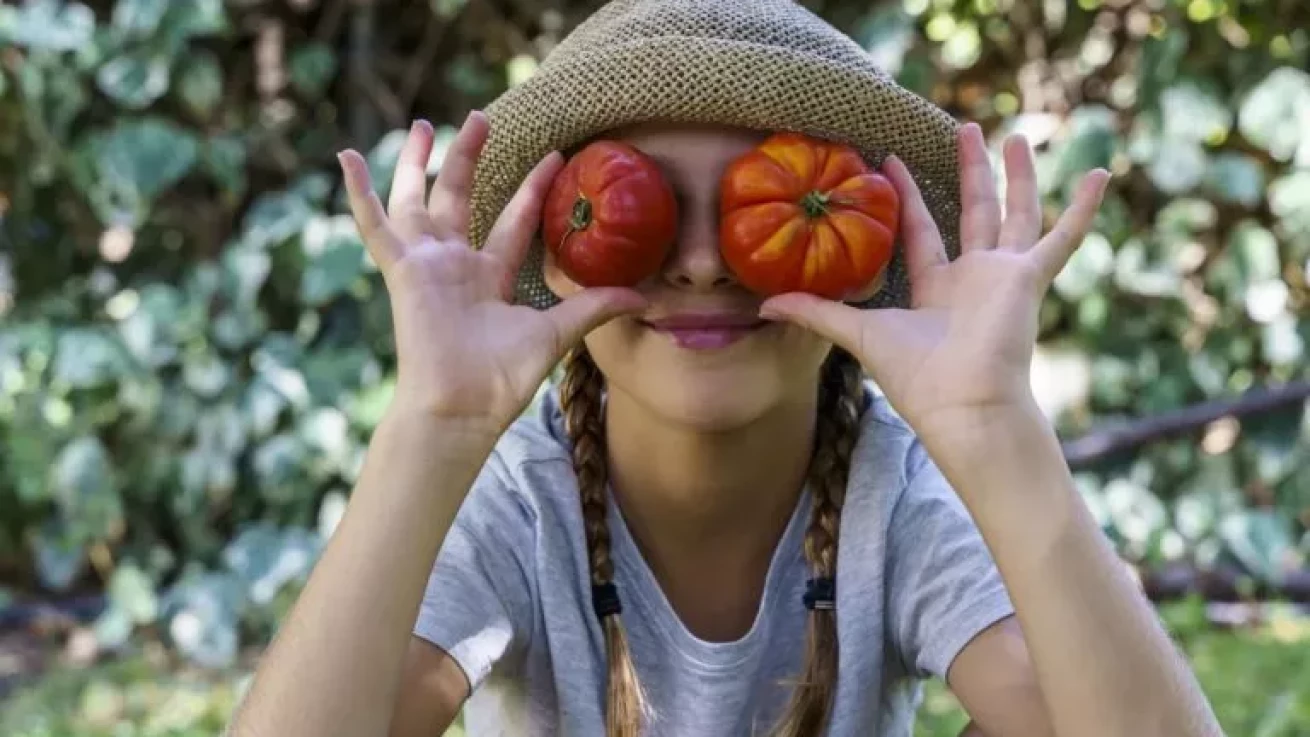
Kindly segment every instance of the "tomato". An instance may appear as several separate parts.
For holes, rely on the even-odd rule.
[[[621,142],[599,139],[572,156],[553,181],[543,208],[542,223],[544,242],[563,272],[583,287],[634,286],[658,271],[670,251],[677,232],[677,206],[673,191],[655,161],[641,151]]]
[[[720,181],[720,249],[725,262],[745,287],[767,296],[798,290],[833,299],[846,299],[866,291],[885,276],[899,225],[899,195],[887,177],[868,166],[858,152],[849,146],[786,131],[771,136],[729,164]]]

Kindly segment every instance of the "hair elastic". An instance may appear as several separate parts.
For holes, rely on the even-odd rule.
[[[835,601],[836,585],[834,579],[830,577],[808,579],[806,592],[803,597],[803,601],[807,609],[814,610],[835,610]]]
[[[593,608],[598,618],[603,619],[609,615],[621,613],[622,609],[616,586],[611,582],[603,584],[593,584],[592,589]]]

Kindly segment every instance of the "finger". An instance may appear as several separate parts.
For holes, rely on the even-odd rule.
[[[648,300],[640,293],[631,289],[619,287],[597,287],[584,290],[564,299],[546,311],[555,326],[557,342],[554,348],[554,355],[548,357],[550,363],[554,363],[595,328],[621,315],[640,312],[648,307]]]
[[[901,236],[906,250],[907,268],[912,278],[925,269],[949,263],[940,233],[917,185],[907,167],[896,156],[888,156],[883,167],[898,192],[900,203]]]
[[[427,185],[426,166],[431,153],[433,142],[433,131],[431,125],[425,121],[416,121],[412,126],[397,161],[388,200],[388,212],[401,237],[411,240],[426,234],[433,234],[433,227],[424,204]]]
[[[366,161],[359,153],[353,150],[345,150],[338,157],[342,170],[350,208],[365,246],[379,268],[385,272],[403,254],[403,246],[390,227],[385,210],[373,186]]]
[[[489,253],[494,253],[515,269],[521,264],[536,232],[541,218],[541,210],[554,178],[563,164],[563,157],[557,152],[551,152],[533,168],[499,217],[488,235],[484,249]]]
[[[467,236],[470,221],[469,198],[478,159],[489,134],[489,123],[481,111],[472,111],[452,142],[444,157],[428,203],[428,210],[436,228],[444,235]]]
[[[998,248],[1013,250],[1027,250],[1041,237],[1042,223],[1041,206],[1032,151],[1026,139],[1020,134],[1007,139],[1003,152],[1007,183],[1005,215],[998,240]]]
[[[994,174],[980,127],[975,123],[968,123],[960,130],[959,142],[962,212],[960,224],[960,239],[962,251],[991,249],[995,247],[999,235],[1000,221],[999,202]]]
[[[1086,175],[1080,183],[1072,203],[1059,218],[1051,231],[1037,243],[1032,251],[1048,283],[1059,274],[1090,229],[1110,178],[1109,173],[1103,169],[1096,169]]]
[[[863,359],[864,348],[863,343],[864,319],[870,312],[836,301],[801,292],[793,292],[772,297],[764,301],[760,309],[760,317],[770,320],[783,320],[802,327],[840,346],[852,354]]]

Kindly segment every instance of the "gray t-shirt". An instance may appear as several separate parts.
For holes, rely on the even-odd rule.
[[[549,392],[536,411],[518,420],[501,439],[464,503],[435,563],[414,632],[451,654],[475,686],[464,712],[469,736],[602,735],[606,662],[602,631],[592,610],[584,532],[567,439],[555,392]],[[910,737],[922,678],[944,675],[955,656],[981,630],[1012,613],[1012,605],[989,552],[967,512],[913,434],[882,398],[874,397],[863,416],[841,520],[838,560],[839,677],[828,737]],[[613,504],[610,509],[612,555],[635,665],[656,713],[651,737],[764,735],[788,700],[785,682],[800,673],[808,614],[802,602],[808,571],[801,553],[810,500],[806,492],[774,553],[756,621],[744,638],[731,642],[709,642],[696,638],[675,615]]]

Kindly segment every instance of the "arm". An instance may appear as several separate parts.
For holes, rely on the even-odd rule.
[[[322,737],[326,735],[386,735],[395,708],[408,726],[392,735],[438,734],[454,717],[466,693],[462,674],[431,646],[415,642],[411,634],[432,564],[465,496],[494,443],[443,424],[426,415],[397,412],[386,417],[373,437],[369,454],[343,520],[259,668],[252,687],[229,731],[235,737]],[[421,706],[425,696],[439,698]],[[401,692],[402,673],[408,685]]]
[[[952,423],[958,430],[929,450],[974,517],[1007,585],[1040,688],[1057,733],[1065,737],[1081,735],[1221,735],[1198,683],[1159,623],[1152,607],[1126,572],[1080,499],[1051,427],[1034,403],[986,413],[976,413]],[[969,659],[962,661],[964,699],[980,692]]]
[[[1018,619],[1010,616],[989,627],[972,640],[959,654],[951,665],[946,678],[948,685],[972,720],[959,737],[1055,737],[1055,733]]]

